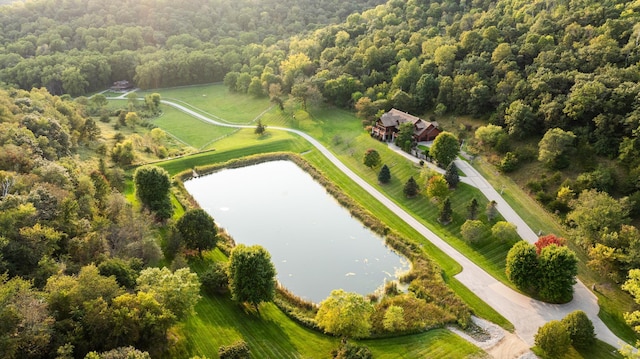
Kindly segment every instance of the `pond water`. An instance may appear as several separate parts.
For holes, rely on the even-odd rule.
[[[215,220],[218,226],[225,228],[236,242],[248,245],[259,244],[269,251],[276,269],[279,282],[295,294],[305,299],[318,303],[327,297],[334,288],[365,295],[373,292],[387,281],[397,279],[397,274],[410,270],[409,262],[385,245],[382,239],[355,219],[317,182],[308,174],[291,161],[273,161],[241,168],[224,170],[184,182],[186,189]]]

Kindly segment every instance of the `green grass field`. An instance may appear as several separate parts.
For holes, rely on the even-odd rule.
[[[304,328],[289,319],[272,303],[260,305],[260,313],[245,308],[223,296],[204,296],[196,307],[197,315],[191,316],[184,324],[183,330],[187,335],[188,345],[193,355],[205,355],[211,358],[216,357],[218,346],[227,345],[241,339],[246,341],[249,345],[253,358],[328,358],[331,350],[338,346],[339,339]],[[370,340],[359,342],[369,347],[377,358],[464,358],[481,353],[479,349],[456,335],[446,330],[439,329],[416,335],[412,335],[389,339]]]
[[[253,98],[249,96],[234,93],[230,93],[226,87],[221,84],[209,85],[193,86],[154,90],[138,93],[139,96],[143,96],[149,93],[159,93],[163,99],[185,104],[203,114],[220,118],[231,123],[244,124],[248,124],[252,122],[265,111],[272,106],[268,98]]]
[[[238,130],[227,127],[216,126],[197,119],[173,108],[168,106],[163,106],[163,112],[161,116],[151,121],[154,125],[161,128],[182,143],[200,150],[207,149],[210,145],[224,137],[236,132]]]

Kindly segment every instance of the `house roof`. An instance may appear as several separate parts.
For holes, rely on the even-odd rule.
[[[380,118],[381,122],[384,127],[397,127],[401,124],[408,122],[411,122],[415,127],[414,133],[418,135],[424,132],[429,132],[435,129],[439,126],[436,121],[431,122],[423,120],[417,117],[404,112],[394,108],[389,111],[383,114]]]
[[[415,124],[422,120],[419,118],[411,115],[402,111],[396,109],[392,109],[386,113],[382,115],[380,119],[385,127],[398,126],[403,123],[408,122]]]

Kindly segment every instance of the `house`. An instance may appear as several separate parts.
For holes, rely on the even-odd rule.
[[[133,84],[126,80],[121,80],[123,81],[118,81],[114,82],[110,89],[111,90],[117,92],[125,92],[134,88]]]
[[[376,122],[372,129],[371,135],[376,138],[382,141],[394,141],[399,130],[400,125],[407,122],[413,123],[414,131],[413,137],[416,142],[429,141],[434,140],[441,131],[438,127],[438,123],[434,121],[435,122],[426,121],[414,116],[396,109],[391,109],[391,110],[383,114]]]

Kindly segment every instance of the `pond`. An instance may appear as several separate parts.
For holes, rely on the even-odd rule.
[[[299,297],[318,303],[327,297],[334,288],[366,295],[383,286],[386,281],[397,279],[398,274],[410,269],[409,262],[384,244],[383,239],[354,219],[317,181],[291,161],[273,161],[245,167],[224,170],[184,182],[185,187],[206,212],[239,243],[250,245],[259,244],[269,251],[277,271],[277,278],[279,282]]]

